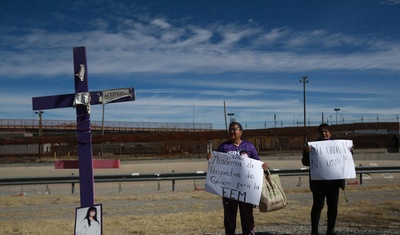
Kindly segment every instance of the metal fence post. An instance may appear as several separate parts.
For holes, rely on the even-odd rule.
[[[172,190],[174,193],[175,189],[175,180],[172,180]],[[173,173],[176,171],[172,170]]]

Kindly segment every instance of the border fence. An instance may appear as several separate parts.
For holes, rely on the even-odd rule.
[[[137,130],[151,131],[168,130],[166,131],[175,130],[189,130],[193,131],[208,130],[224,130],[226,127],[217,127],[210,123],[188,123],[178,122],[148,122],[126,121],[103,121],[105,122],[91,120],[91,128],[94,130],[101,130],[103,127],[105,131]],[[44,129],[61,129],[65,130],[72,129],[70,130],[76,129],[76,120],[70,120],[23,119],[0,119],[0,129],[38,129],[40,126]],[[247,122],[243,121],[242,124],[244,129],[262,129],[273,128],[296,127],[300,127],[304,126],[303,122],[295,121],[288,123],[284,123],[281,121]],[[325,122],[331,125],[336,125],[353,124],[395,122],[400,124],[399,116],[396,117],[388,118],[380,118],[372,119],[362,118],[358,120],[349,120],[345,122],[344,120],[336,123],[328,119]],[[321,122],[308,122],[306,126],[318,126]]]
[[[140,122],[118,121],[104,121],[104,123],[101,121],[91,121],[91,129],[99,131],[103,129],[107,131],[122,131],[120,130],[131,131],[141,130],[150,131],[157,131],[186,130],[190,130],[194,131],[199,130],[212,130],[212,123],[191,123],[169,122]],[[13,130],[26,129],[36,129],[41,128],[44,130],[76,130],[76,121],[68,120],[46,120],[22,119],[0,119],[0,128],[3,129]]]

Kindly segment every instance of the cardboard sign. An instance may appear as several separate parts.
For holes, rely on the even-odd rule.
[[[350,151],[353,145],[353,141],[349,140],[328,140],[324,141],[307,142],[310,147],[311,145],[311,150],[309,154],[310,158],[310,172],[312,180],[326,180],[345,179],[356,178],[355,167],[352,155]]]
[[[213,157],[209,159],[205,187],[205,191],[228,198],[256,205],[259,204],[262,188],[264,174],[261,161],[242,156],[218,152],[213,152]]]

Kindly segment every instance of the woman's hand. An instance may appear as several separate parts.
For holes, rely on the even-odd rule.
[[[268,169],[268,164],[265,162],[263,162],[262,167],[263,171],[264,170]]]
[[[349,148],[349,150],[353,155],[354,151],[354,144],[353,146]]]
[[[311,146],[307,145],[308,146],[305,146],[303,150],[308,153],[311,151]]]
[[[206,159],[208,160],[213,156],[212,153],[208,153]]]

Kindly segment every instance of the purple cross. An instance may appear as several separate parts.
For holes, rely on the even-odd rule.
[[[94,178],[93,171],[92,148],[92,139],[90,121],[90,105],[120,102],[133,101],[135,100],[134,88],[119,89],[103,91],[88,92],[87,66],[86,53],[85,47],[75,47],[73,50],[75,87],[75,94],[69,94],[50,96],[32,98],[33,110],[40,110],[62,108],[71,107],[75,106],[76,110],[77,130],[78,153],[79,161],[79,169],[80,191],[81,206],[85,207],[94,205]]]

